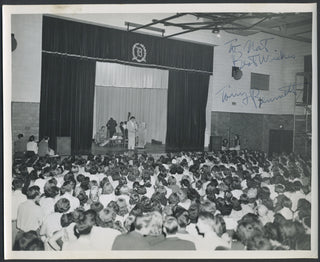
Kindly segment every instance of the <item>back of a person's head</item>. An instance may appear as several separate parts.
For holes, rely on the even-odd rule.
[[[151,220],[152,218],[151,213],[144,213],[140,212],[142,213],[137,213],[135,217],[134,226],[135,230],[141,232],[142,234],[146,234],[150,232],[149,231]]]
[[[82,235],[86,235],[90,234],[91,231],[93,226],[96,224],[96,212],[92,210],[89,209],[83,213],[83,215],[82,219],[79,220],[76,225],[76,230],[78,234],[78,237]]]
[[[34,199],[38,196],[40,195],[40,188],[37,186],[32,186],[28,188],[26,194],[28,199]]]
[[[64,175],[64,181],[76,180],[75,179],[74,174],[70,171]]]
[[[61,187],[60,189],[61,193],[61,195],[62,195],[67,192],[71,192],[73,188],[73,181],[71,180],[67,180],[69,181],[65,181]]]
[[[264,229],[263,224],[259,221],[261,220],[257,220],[251,216],[252,217],[247,217],[238,221],[238,225],[237,228],[236,233],[241,242],[245,244],[247,243],[255,237],[264,235]]]
[[[199,209],[201,213],[206,212],[208,212],[214,214],[216,210],[216,204],[213,202],[209,200],[204,200],[206,201],[201,202]]]
[[[145,235],[157,236],[162,234],[162,230],[163,222],[162,215],[157,211],[153,211],[148,213],[141,215],[143,216],[138,215],[136,218],[135,223],[135,228],[141,232]]]
[[[225,232],[226,234],[226,224],[224,219],[222,215],[219,214],[214,216],[214,223],[213,228],[217,235],[221,237]]]
[[[222,219],[218,219],[210,212],[203,211],[199,213],[199,218],[198,222],[201,221],[207,225],[219,236],[221,236],[225,231],[225,224],[223,218]],[[201,232],[204,233],[206,232]]]
[[[15,190],[22,189],[22,188],[24,184],[24,183],[23,179],[17,178],[13,180],[12,183],[12,189]]]
[[[53,198],[59,194],[59,188],[56,186],[50,184],[50,185],[45,186],[47,185],[45,185],[44,189],[44,193],[46,197],[51,198]]]
[[[269,239],[263,236],[256,236],[251,239],[247,241],[247,250],[270,250],[272,249],[272,245]]]
[[[35,231],[27,231],[29,232],[24,232],[20,235],[18,235],[14,244],[13,250],[28,250],[26,249],[30,242],[38,238],[37,232]]]
[[[112,208],[108,207],[107,207],[103,209],[99,212],[99,214],[98,215],[100,220],[104,223],[106,223],[114,221],[116,217],[116,213],[115,212]]]
[[[102,204],[99,202],[94,202],[90,204],[90,209],[94,210],[97,214],[98,213],[102,210],[103,210],[104,207],[103,204]]]
[[[60,223],[62,227],[66,227],[70,225],[73,221],[74,223],[74,220],[72,212],[71,213],[67,213],[62,215],[60,221]]]
[[[62,213],[63,213],[67,212],[70,208],[70,202],[69,200],[65,198],[62,198],[60,199],[55,203],[54,208],[55,212]]]
[[[40,251],[45,250],[44,245],[44,243],[41,239],[37,238],[36,238],[31,241],[30,242],[26,247],[25,250],[32,251]]]
[[[176,218],[172,216],[167,216],[169,217],[166,217],[163,224],[164,228],[166,234],[171,235],[176,234],[178,230],[178,222]]]
[[[29,140],[30,142],[35,140],[35,138],[32,134],[29,138]]]

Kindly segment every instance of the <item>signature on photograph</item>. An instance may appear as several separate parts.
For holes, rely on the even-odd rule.
[[[263,64],[270,63],[275,61],[284,60],[290,60],[295,59],[295,55],[291,54],[285,54],[284,51],[276,49],[270,49],[269,44],[271,42],[275,39],[271,37],[272,38],[265,38],[258,41],[249,40],[241,42],[236,38],[226,42],[225,44],[228,48],[228,53],[232,55],[233,65],[238,67],[241,69],[245,67],[255,66],[256,67]]]
[[[290,94],[292,94],[296,95],[296,87],[304,84],[298,84],[292,83],[288,85],[279,88],[277,89],[281,92],[279,95],[267,98],[267,97],[262,96],[260,90],[251,89],[249,92],[243,91],[233,92],[234,88],[233,88],[229,85],[227,85],[222,88],[217,92],[216,91],[216,95],[221,95],[221,99],[222,103],[226,102],[232,99],[233,98],[241,97],[242,98],[241,102],[243,103],[241,104],[247,105],[251,102],[255,107],[256,108],[261,108],[262,104],[272,103],[282,99],[286,97]]]

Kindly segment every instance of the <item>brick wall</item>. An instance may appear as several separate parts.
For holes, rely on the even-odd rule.
[[[260,114],[241,113],[225,112],[211,112],[211,135],[216,136],[221,136],[228,139],[229,133],[232,141],[234,134],[239,134],[241,139],[241,147],[250,149],[255,150],[261,150],[268,153],[269,143],[269,133],[270,129],[280,129],[280,125],[282,125],[284,130],[293,130],[293,115],[282,115]]]
[[[39,131],[39,113],[40,103],[28,102],[12,102],[12,137],[14,141],[19,133],[22,133],[27,138],[31,135],[35,135],[37,140],[38,139]]]

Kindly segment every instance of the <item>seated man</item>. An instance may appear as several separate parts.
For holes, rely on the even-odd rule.
[[[27,148],[27,143],[26,139],[25,139],[23,134],[19,133],[21,134],[18,134],[18,138],[14,143],[14,151],[15,155],[19,156],[23,155],[24,151],[25,152]]]
[[[38,153],[39,157],[43,157],[49,155],[49,156],[53,156],[54,155],[54,151],[53,150],[49,148],[48,141],[49,143],[49,138],[48,136],[44,136],[44,138],[39,142],[38,149]]]
[[[112,249],[113,250],[149,250],[150,246],[146,237],[150,230],[149,227],[151,216],[149,215],[144,215],[140,214],[142,215],[137,215],[134,222],[134,230],[130,232],[122,234],[116,237],[113,244]]]
[[[109,141],[108,137],[107,139],[107,134],[105,126],[101,126],[100,130],[97,132],[94,138],[95,143],[100,146],[102,146],[106,145]]]
[[[164,227],[164,232],[166,236],[165,240],[160,242],[155,245],[154,245],[152,249],[157,250],[196,250],[195,244],[191,241],[187,240],[184,240],[178,237],[176,233],[178,232],[178,223],[176,218],[172,216],[168,216],[165,220],[163,225]]]

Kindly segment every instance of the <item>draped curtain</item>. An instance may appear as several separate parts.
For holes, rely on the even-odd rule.
[[[146,123],[147,132],[146,141],[151,143],[151,138],[160,141],[165,142],[166,129],[167,105],[168,71],[156,69],[136,67],[112,63],[103,63],[97,62],[96,69],[96,85],[94,113],[94,127],[93,134],[112,117],[118,122],[118,127],[120,121],[127,121],[128,112],[135,116],[138,123]]]
[[[95,62],[93,61],[49,54],[42,54],[42,61],[41,97],[40,102],[40,122],[39,131],[40,137],[47,136],[51,137],[49,143],[52,148],[56,149],[56,137],[61,136],[71,136],[71,147],[73,153],[87,153],[91,146],[91,138],[93,122],[93,110],[95,79]]]
[[[110,60],[105,62],[132,63],[157,67],[167,67],[196,71],[196,70],[212,74],[213,65],[212,61],[213,55],[213,46],[170,39],[133,32],[124,31],[116,29],[57,18],[45,16],[43,18],[43,42],[42,47],[44,51],[55,52],[63,54],[70,54],[91,57],[97,61]],[[146,50],[145,60],[139,63],[134,60],[133,51],[133,46],[137,43],[144,46]]]
[[[203,150],[204,146],[204,135],[206,124],[206,108],[208,92],[209,75],[182,71],[170,71],[169,77],[168,94],[167,126],[166,141],[166,148],[171,151],[192,150]]]
[[[167,123],[166,124],[167,110],[167,89],[153,89],[133,88],[111,87],[106,87],[96,86],[96,107],[95,105],[96,124],[97,129],[101,126],[106,124],[106,123],[111,116],[117,121],[119,127],[120,121],[127,121],[128,112],[135,116],[138,123],[146,123],[147,132],[146,137],[146,142],[151,142],[151,139],[155,139],[160,141],[165,142],[166,129]]]
[[[44,16],[43,20],[42,45],[42,73],[40,115],[40,135],[49,135],[51,139],[51,146],[55,147],[55,138],[62,135],[71,136],[72,140],[72,151],[77,152],[90,149],[90,142],[92,137],[95,67],[96,61],[126,64],[170,70],[169,77],[167,107],[164,102],[162,109],[167,108],[167,125],[166,140],[168,148],[189,149],[203,149],[205,126],[205,110],[208,88],[208,80],[213,68],[213,46],[193,43],[130,32],[84,23]],[[143,59],[139,61],[134,57],[134,48],[137,44],[145,51]],[[136,89],[147,88],[143,85],[133,87]],[[55,102],[49,102],[52,98]]]

